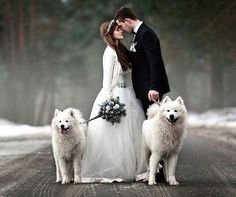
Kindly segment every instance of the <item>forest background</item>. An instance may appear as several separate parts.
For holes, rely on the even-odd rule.
[[[100,36],[99,29],[102,22],[113,18],[115,11],[123,5],[131,7],[139,18],[152,28],[157,34],[161,42],[162,53],[171,87],[169,95],[173,98],[179,95],[183,97],[189,111],[203,112],[213,108],[236,107],[236,92],[234,87],[236,80],[236,30],[235,26],[236,22],[236,0],[179,0],[175,1],[169,0],[150,0],[114,1],[72,0],[0,0],[0,117],[16,122],[37,125],[50,124],[55,108],[62,109],[69,107],[80,108],[85,117],[88,118],[95,98],[102,85],[102,55],[106,46]],[[127,34],[124,43],[128,46],[133,36]]]

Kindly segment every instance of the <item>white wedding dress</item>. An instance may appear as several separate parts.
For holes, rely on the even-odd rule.
[[[111,96],[115,99],[118,95],[120,98],[120,102],[125,104],[125,107],[127,115],[121,118],[121,123],[113,125],[105,120],[101,118],[96,119],[89,122],[86,138],[86,146],[82,162],[81,181],[85,183],[94,182],[107,182],[107,183],[115,181],[119,182],[126,181],[133,181],[145,178],[146,174],[144,173],[146,169],[144,160],[142,156],[141,133],[142,124],[145,118],[141,104],[136,97],[132,86],[131,75],[131,70],[123,72],[117,59],[116,52],[108,45],[103,56],[103,87],[99,93],[94,103],[90,117],[91,118],[95,117],[98,113],[101,103]]]

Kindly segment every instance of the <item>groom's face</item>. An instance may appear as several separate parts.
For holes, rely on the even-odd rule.
[[[126,19],[123,21],[116,20],[117,25],[121,27],[122,27],[122,29],[128,33],[131,33],[132,31],[131,20],[130,19]]]

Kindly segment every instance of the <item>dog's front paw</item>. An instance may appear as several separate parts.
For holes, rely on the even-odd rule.
[[[62,184],[69,184],[70,183],[70,179],[68,177],[64,177],[62,180]]]
[[[175,181],[169,181],[169,185],[171,185],[175,186],[179,185],[179,182]]]
[[[174,185],[175,186],[179,185],[179,182],[177,182],[174,176],[170,176],[172,177],[169,177],[169,185]]]
[[[74,184],[77,184],[81,182],[81,180],[79,176],[75,176],[74,180]]]
[[[56,181],[57,183],[61,182],[61,178],[57,178]]]
[[[153,185],[157,184],[155,180],[153,179],[149,179],[148,185]]]
[[[156,181],[150,181],[149,180],[148,185],[156,185],[157,184]]]

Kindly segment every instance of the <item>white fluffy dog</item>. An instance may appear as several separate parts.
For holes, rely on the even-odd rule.
[[[187,113],[184,102],[180,96],[173,102],[167,95],[161,103],[160,106],[158,104],[154,104],[150,106],[147,113],[148,119],[144,121],[142,130],[143,140],[143,147],[144,155],[146,160],[148,171],[148,175],[147,177],[149,186],[150,185],[156,184],[155,178],[158,167],[159,162],[162,158],[164,161],[164,172],[165,180],[171,185],[176,185],[180,184],[176,180],[175,175],[175,171],[179,152],[181,148],[185,132],[185,124]]]
[[[81,180],[80,174],[81,170],[81,163],[82,155],[85,145],[85,140],[86,124],[80,124],[86,120],[84,120],[80,111],[76,109],[70,108],[66,108],[63,112],[56,109],[52,121],[51,125],[52,129],[52,145],[53,151],[56,167],[56,182],[62,181],[62,184],[66,184],[73,180],[74,180],[74,183],[79,183]]]

